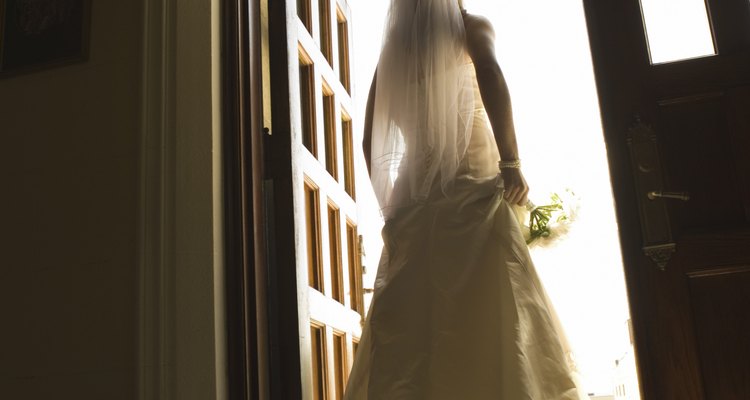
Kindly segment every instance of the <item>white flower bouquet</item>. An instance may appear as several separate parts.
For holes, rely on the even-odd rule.
[[[538,206],[530,200],[525,207],[514,207],[515,212],[522,229],[528,247],[540,246],[549,247],[566,236],[570,228],[570,224],[575,220],[579,207],[579,199],[572,190],[566,189],[562,194],[551,193],[548,204]]]

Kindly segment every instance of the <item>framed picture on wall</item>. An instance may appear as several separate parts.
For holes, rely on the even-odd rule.
[[[84,61],[88,58],[91,0],[0,0],[0,77],[8,76],[71,63]]]

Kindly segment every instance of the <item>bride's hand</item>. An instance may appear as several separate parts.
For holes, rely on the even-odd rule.
[[[503,178],[504,186],[504,198],[512,204],[523,206],[528,202],[528,197],[529,187],[519,168],[503,168],[501,171],[501,177]]]

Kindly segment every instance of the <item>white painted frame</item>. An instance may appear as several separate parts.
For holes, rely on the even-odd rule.
[[[139,245],[137,392],[139,400],[227,399],[227,387],[224,309],[223,221],[220,131],[220,0],[199,2],[170,0],[144,1],[143,52],[143,118],[141,144],[140,232]]]

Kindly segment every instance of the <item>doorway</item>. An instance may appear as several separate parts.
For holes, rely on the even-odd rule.
[[[467,11],[489,17],[496,29],[498,58],[509,85],[513,101],[514,117],[526,177],[532,188],[531,199],[538,205],[548,204],[551,192],[562,194],[568,189],[575,193],[567,199],[578,210],[563,240],[548,240],[532,245],[532,255],[539,273],[554,303],[574,349],[585,391],[602,399],[639,399],[639,392],[630,332],[629,313],[610,182],[583,8],[581,3],[544,0],[540,2],[466,2]],[[355,41],[357,49],[380,49],[382,24],[389,4],[360,4],[355,10]],[[377,60],[377,51],[355,52],[356,103],[363,114],[366,94]],[[378,247],[373,243],[366,253],[375,260],[365,260],[366,264],[377,265]],[[371,288],[375,273],[373,267],[365,277],[365,288]],[[361,224],[378,228],[377,221],[362,221]],[[378,238],[377,231],[367,237]]]

